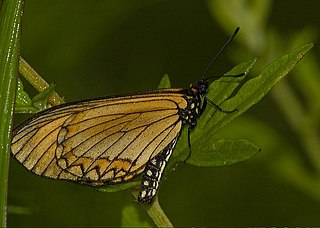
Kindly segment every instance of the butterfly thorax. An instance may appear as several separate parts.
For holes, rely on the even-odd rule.
[[[208,91],[208,82],[205,80],[199,80],[194,84],[190,85],[190,86],[186,91],[186,95],[183,97],[186,99],[187,103],[187,107],[179,110],[179,115],[182,121],[183,125],[188,125],[191,127],[195,127],[197,123],[197,119],[201,114],[203,110],[203,95],[207,93]]]

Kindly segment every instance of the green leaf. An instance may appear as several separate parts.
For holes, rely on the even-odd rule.
[[[270,91],[272,87],[291,71],[293,68],[303,57],[315,44],[311,43],[309,44],[303,45],[291,51],[290,53],[279,58],[264,69],[262,73],[258,76],[250,80],[244,84],[235,96],[225,102],[222,107],[229,107],[231,106],[237,108],[240,112],[232,113],[229,122],[240,115],[252,106],[258,102]]]
[[[52,94],[54,88],[54,84],[50,84],[48,88],[36,95],[34,98],[30,99],[29,95],[24,91],[23,86],[23,85],[20,79],[18,81],[17,92],[15,108],[15,112],[18,113],[36,113],[43,110],[48,108],[48,100]]]
[[[237,89],[256,63],[259,58],[256,57],[238,65],[231,69],[226,75],[231,75],[231,77],[222,77],[218,80],[214,81],[209,87],[209,91],[206,96],[208,98],[213,102],[218,105],[223,109],[229,111],[235,110],[238,107],[232,106],[222,106],[222,103],[229,99],[236,89]],[[213,126],[217,124],[217,119],[211,118],[217,113],[221,113],[221,112],[208,104],[205,112],[199,119],[199,123],[196,128],[195,131],[198,129],[208,128],[208,124],[210,124],[209,127]],[[232,77],[232,75],[238,75],[242,73],[246,75],[239,77]],[[229,114],[226,114],[225,117],[229,117]],[[209,132],[213,133],[212,130]]]
[[[18,78],[17,91],[15,103],[15,112],[18,113],[34,113],[37,111],[32,105],[32,101],[28,94],[24,90],[22,81],[19,79]]]
[[[204,167],[209,166],[224,166],[231,165],[235,163],[247,160],[256,154],[260,149],[250,142],[244,139],[221,139],[219,140],[212,140],[212,142],[204,142],[203,145],[198,145],[194,147],[194,151],[201,151],[201,153],[197,153],[197,156],[193,156],[193,153],[187,161],[188,164]]]
[[[314,45],[312,44],[306,44],[293,50],[288,54],[281,57],[265,68],[260,75],[246,82],[237,92],[233,90],[237,88],[235,84],[237,78],[227,78],[231,81],[229,87],[222,84],[220,80],[224,80],[226,78],[221,78],[210,85],[210,90],[215,89],[208,93],[208,98],[220,106],[224,110],[238,110],[231,113],[225,113],[213,108],[208,107],[199,121],[199,125],[191,133],[191,138],[192,152],[191,156],[185,163],[201,166],[212,164],[213,166],[230,162],[234,163],[237,162],[235,158],[240,159],[237,161],[243,161],[243,158],[249,158],[248,154],[252,156],[254,151],[259,152],[258,148],[252,145],[242,145],[243,150],[237,153],[245,153],[242,155],[235,155],[231,153],[226,153],[224,163],[223,157],[214,154],[219,150],[206,151],[202,148],[228,148],[228,145],[221,145],[221,141],[214,138],[214,134],[220,129],[229,123],[240,115],[263,98],[277,82],[289,72]],[[180,161],[184,161],[180,153],[184,150],[184,154],[190,155],[185,131],[178,143],[176,156]],[[247,65],[247,70],[249,71],[254,63],[253,60],[250,68],[250,61],[239,65],[231,70],[228,74],[238,74],[244,71],[242,67]],[[230,144],[238,144],[238,140],[233,141],[228,140],[223,142]],[[208,157],[203,155],[205,153],[213,153]],[[246,152],[244,150],[247,147],[251,150]],[[220,161],[213,161],[217,156]],[[224,89],[217,87],[224,86]],[[234,96],[229,96],[235,92]],[[208,161],[209,158],[213,160]]]
[[[208,153],[215,154],[210,150],[203,151],[201,147],[206,146],[205,140],[208,140],[209,146],[212,146],[212,139],[213,141],[215,132],[210,132],[214,128],[213,117],[217,110],[217,109],[208,104],[206,109],[202,116],[199,118],[197,126],[191,132],[190,139],[191,137],[191,153],[190,155],[188,144],[188,134],[187,130],[188,126],[184,128],[179,139],[176,147],[172,155],[165,171],[165,176],[174,169],[177,162],[185,162],[189,164],[201,166],[205,164],[200,161],[204,156],[202,155]],[[239,86],[253,67],[256,62],[257,62],[258,58],[253,58],[232,68],[230,71],[225,74],[226,76],[214,81],[209,87],[209,91],[206,97],[216,104],[219,105],[233,94],[235,89]],[[212,161],[208,161],[214,166],[218,163],[223,164],[225,161],[215,161],[211,155]],[[233,110],[236,108],[230,107],[226,107],[225,110]],[[225,156],[226,161],[231,159],[226,157]],[[254,151],[258,151],[258,149],[252,145],[256,150]],[[207,129],[209,132],[203,133]],[[242,73],[246,74],[239,77]]]
[[[11,137],[12,119],[14,107],[18,71],[18,62],[20,42],[21,32],[21,20],[23,9],[22,0],[3,0],[0,9],[0,86],[0,108],[1,112],[0,119],[0,190],[0,227],[6,227],[7,205],[7,198],[8,178]]]
[[[231,96],[236,88],[240,85],[242,81],[250,71],[253,67],[256,62],[257,62],[258,58],[254,58],[247,61],[236,66],[226,73],[227,77],[222,77],[219,79],[214,81],[209,87],[209,91],[206,96],[208,98],[213,102],[219,106],[227,99]],[[189,163],[189,159],[192,164],[195,164],[190,160],[197,154],[195,146],[198,145],[203,145],[204,140],[208,139],[212,140],[213,136],[218,129],[215,129],[215,124],[217,124],[218,119],[214,118],[217,113],[221,113],[217,109],[209,104],[207,104],[207,107],[203,115],[199,118],[198,123],[191,133],[190,138],[191,136],[192,156],[185,162]],[[189,157],[189,150],[188,143],[187,132],[185,129],[181,134],[178,144],[170,160],[175,162],[180,161],[185,161],[187,155]],[[235,110],[235,107],[223,107],[224,110],[228,110],[230,111]],[[244,73],[245,75],[239,77],[235,75],[241,74]],[[226,117],[232,114],[227,114]]]
[[[17,86],[16,101],[16,107],[14,108],[17,108],[17,106],[22,107],[27,106],[31,106],[31,99],[28,94],[24,91],[24,89],[22,81],[18,78]]]
[[[158,88],[170,88],[171,86],[170,80],[168,74],[164,74],[158,86]]]

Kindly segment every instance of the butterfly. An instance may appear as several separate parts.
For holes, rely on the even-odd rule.
[[[141,186],[138,196],[138,203],[146,204],[151,202],[157,191],[164,170],[184,126],[188,126],[188,138],[189,148],[191,153],[190,135],[191,129],[196,127],[198,118],[204,111],[208,101],[222,112],[231,112],[222,109],[205,97],[209,87],[209,79],[203,79],[211,65],[224,49],[232,40],[239,30],[238,27],[234,33],[209,65],[202,78],[187,88],[168,88],[148,91],[67,103],[49,108],[34,115],[16,127],[13,131],[11,150],[13,156],[27,169],[38,175],[56,179],[63,179],[93,186],[102,186],[127,182],[142,174]]]

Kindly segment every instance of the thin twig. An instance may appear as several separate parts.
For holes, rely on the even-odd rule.
[[[20,56],[19,63],[19,71],[29,82],[32,86],[40,92],[42,92],[50,87],[49,86],[49,85],[25,60]],[[53,106],[58,105],[65,102],[64,101],[63,98],[62,98],[54,91],[49,95],[48,99],[48,103]]]

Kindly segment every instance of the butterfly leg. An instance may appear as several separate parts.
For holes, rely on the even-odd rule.
[[[218,110],[223,113],[229,114],[234,112],[238,111],[238,109],[230,110],[226,110],[222,109],[219,105],[216,104],[208,98],[206,96],[204,100],[206,105],[208,101],[211,105],[212,105]],[[204,110],[203,107],[202,110]]]
[[[190,139],[191,129],[193,128],[189,127],[188,130],[188,143],[189,153],[187,157],[184,161],[184,163],[190,158],[192,149],[191,148],[191,137]]]
[[[172,151],[176,144],[178,137],[176,137],[173,141],[164,148],[163,151],[153,158],[147,162],[146,166],[143,173],[140,190],[138,196],[138,202],[141,204],[147,204],[151,202],[156,193],[159,186],[159,182],[160,180],[166,165],[172,153]]]

